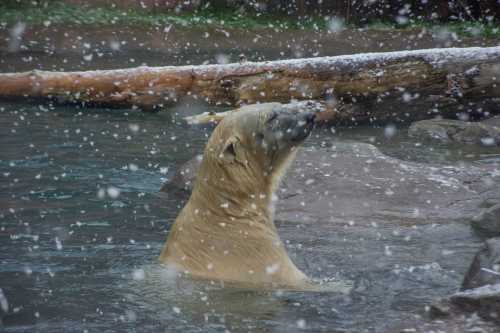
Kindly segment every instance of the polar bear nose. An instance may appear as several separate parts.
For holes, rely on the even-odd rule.
[[[280,111],[273,110],[268,117],[267,122],[270,123],[279,123],[282,125],[287,125],[291,122],[298,122],[299,126],[301,125],[313,123],[317,115],[313,112],[291,112],[287,110],[278,110]]]
[[[297,114],[297,124],[299,127],[310,126],[313,124],[316,116],[315,113],[311,112],[305,112]]]
[[[304,112],[304,118],[307,123],[313,123],[316,117],[316,113],[310,112]]]
[[[268,134],[267,138],[272,142],[278,141],[282,143],[289,142],[297,143],[303,141],[311,132],[314,126],[315,112],[281,109],[271,111],[273,112],[268,115],[266,129]]]
[[[297,115],[298,120],[299,124],[310,124],[314,123],[315,117],[316,119],[316,114],[313,112],[302,112]]]

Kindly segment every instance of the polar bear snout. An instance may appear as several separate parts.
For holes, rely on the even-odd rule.
[[[268,119],[267,124],[275,137],[279,141],[300,142],[306,139],[314,127],[314,121],[316,116],[314,112],[291,112],[287,110],[273,110]]]

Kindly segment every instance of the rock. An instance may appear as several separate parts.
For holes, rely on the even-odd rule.
[[[493,238],[486,241],[484,246],[475,256],[462,284],[461,291],[454,294],[448,297],[441,298],[431,304],[429,308],[429,315],[431,319],[448,320],[452,322],[462,321],[464,316],[471,313],[477,313],[482,319],[500,323],[500,238]]]
[[[491,284],[500,284],[500,238],[491,238],[485,242],[484,247],[476,254],[470,267],[464,278],[461,289],[462,291],[479,287]]]
[[[500,283],[497,284],[489,285],[463,291],[456,293],[450,297],[451,302],[462,309],[469,312],[477,312],[481,317],[497,321],[500,323]]]
[[[491,284],[455,293],[447,298],[442,298],[433,303],[429,308],[429,315],[432,320],[438,319],[454,323],[461,322],[471,314],[477,314],[482,319],[471,317],[465,321],[473,320],[477,323],[481,323],[481,319],[493,322],[497,325],[500,324],[500,284]],[[482,322],[479,326],[487,328]],[[490,333],[490,330],[485,331]]]
[[[471,223],[473,227],[481,233],[486,234],[490,236],[500,236],[500,204],[496,204],[489,208],[484,210],[480,213],[478,215],[474,216]]]
[[[436,139],[442,141],[459,142],[469,144],[480,144],[488,146],[500,145],[500,117],[493,118],[479,122],[469,122],[457,120],[445,119],[438,119],[424,120],[413,123],[408,130],[409,136],[431,139]]]
[[[453,310],[449,300],[445,298],[441,298],[443,299],[439,299],[433,303],[431,305],[429,309],[429,316],[433,319],[444,317],[447,317],[451,315]]]
[[[500,128],[500,116],[496,116],[482,121],[483,124],[494,127]]]
[[[456,312],[450,312],[447,316],[435,318],[430,321],[418,323],[416,332],[422,333],[425,332],[459,333],[498,333],[498,322],[489,319],[485,319],[472,312],[463,312],[456,306],[452,310]]]

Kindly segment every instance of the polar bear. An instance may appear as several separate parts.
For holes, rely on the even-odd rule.
[[[229,114],[217,125],[206,146],[191,196],[170,230],[167,241],[160,256],[160,261],[191,277],[258,287],[285,288],[300,289],[310,283],[306,275],[297,268],[288,255],[273,221],[274,192],[287,168],[294,158],[298,148],[310,133],[314,125],[315,113],[284,108],[279,102],[242,108],[243,110]]]

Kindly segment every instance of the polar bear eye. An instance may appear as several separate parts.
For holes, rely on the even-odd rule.
[[[273,111],[269,117],[267,121],[268,122],[270,123],[271,122],[276,119],[277,119],[278,115],[278,113],[274,111]]]

